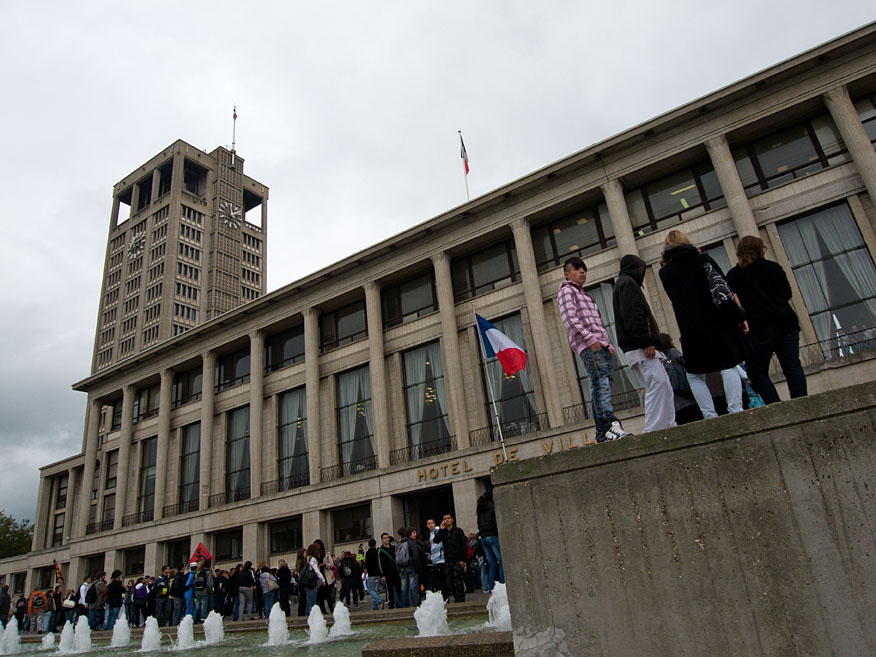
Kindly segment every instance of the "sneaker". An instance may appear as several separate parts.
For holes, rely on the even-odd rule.
[[[606,432],[607,438],[611,440],[615,440],[631,435],[630,433],[625,431],[621,425],[619,421],[614,421]]]

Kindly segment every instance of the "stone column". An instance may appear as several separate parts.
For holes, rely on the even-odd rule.
[[[120,530],[122,526],[122,521],[126,513],[129,482],[131,440],[133,432],[133,408],[136,389],[132,384],[124,387],[121,426],[119,444],[119,454],[117,475],[116,501],[113,530]]]
[[[79,484],[79,468],[70,468],[68,471],[68,491],[67,502],[65,510],[64,535],[65,545],[74,534],[73,514],[76,509],[74,501],[77,488]]]
[[[251,497],[261,496],[263,439],[264,374],[264,333],[258,330],[250,333],[250,344],[251,348],[250,361],[250,477]]]
[[[153,203],[157,200],[159,196],[160,180],[160,171],[157,167],[153,172],[151,193],[150,195],[151,203]],[[145,572],[154,572],[148,570]]]
[[[607,206],[614,231],[618,250],[621,257],[628,254],[639,255],[621,183],[617,178],[605,182],[601,187]]]
[[[450,267],[450,257],[445,251],[432,256],[441,322],[441,350],[444,366],[444,375],[445,391],[449,406],[448,411],[450,417],[452,429],[455,434],[458,448],[461,449],[469,446],[469,429],[468,416],[464,393],[464,382],[460,357],[460,349]]]
[[[871,199],[876,200],[876,152],[860,120],[857,112],[848,94],[847,87],[843,85],[824,94],[824,101],[841,135]]]
[[[54,522],[54,513],[49,514],[49,509],[51,505],[53,483],[54,477],[50,476],[41,476],[39,481],[35,520],[33,524],[33,530],[31,548],[33,550],[40,550],[46,547],[46,537],[51,530],[48,525]]]
[[[321,450],[322,437],[321,432],[320,397],[319,344],[319,314],[315,308],[307,308],[303,310],[304,324],[305,346],[305,373],[308,453],[310,484],[320,483],[320,468],[322,467]]]
[[[529,222],[524,216],[513,221],[511,226],[514,237],[523,286],[525,300],[529,315],[536,363],[550,426],[557,427],[562,425],[562,409],[559,401],[556,371],[553,365],[539,277],[533,249]]]
[[[158,519],[163,518],[163,510],[166,499],[168,454],[171,426],[172,389],[174,374],[170,369],[166,369],[161,372],[157,445],[156,454],[155,499],[154,517]]]
[[[101,401],[96,399],[89,399],[87,410],[87,421],[85,455],[85,461],[83,471],[83,476],[79,502],[79,515],[73,536],[80,537],[85,536],[90,513],[92,484],[94,476],[98,444],[98,436],[100,420]]]
[[[369,281],[364,285],[366,300],[366,308],[370,362],[369,367],[371,391],[371,402],[374,437],[374,447],[377,458],[377,468],[385,468],[389,466],[389,456],[391,437],[387,399],[386,375],[380,287],[376,281]]]
[[[459,481],[452,482],[452,489],[456,514],[455,519],[455,524],[464,530],[466,534],[477,531],[477,524],[476,503],[477,499],[482,492],[480,487],[476,479],[471,478]]]
[[[725,135],[721,134],[709,140],[705,144],[720,185],[731,213],[737,233],[740,237],[747,235],[758,237],[757,226]]]
[[[208,508],[211,491],[213,435],[215,384],[216,352],[208,351],[202,354],[202,389],[201,412],[199,482],[200,486],[199,509],[203,511]]]

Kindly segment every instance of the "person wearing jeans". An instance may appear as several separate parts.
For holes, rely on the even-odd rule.
[[[492,490],[488,489],[477,501],[477,520],[480,537],[480,543],[488,564],[488,574],[483,578],[482,587],[485,592],[491,592],[496,581],[504,584],[504,571],[502,563],[496,517],[492,494]]]

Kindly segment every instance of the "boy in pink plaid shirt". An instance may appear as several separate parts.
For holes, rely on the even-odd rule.
[[[630,434],[623,430],[620,422],[614,414],[611,399],[611,386],[613,379],[613,366],[612,359],[615,349],[604,326],[597,306],[583,288],[587,275],[586,265],[581,258],[574,257],[565,262],[564,269],[565,280],[560,286],[557,298],[560,314],[572,348],[582,359],[589,373],[593,414],[597,442],[619,439]]]

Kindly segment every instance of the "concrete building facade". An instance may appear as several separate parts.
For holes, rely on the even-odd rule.
[[[334,550],[355,548],[370,537],[450,511],[465,530],[475,529],[475,500],[488,484],[490,468],[504,459],[487,399],[495,395],[511,461],[584,446],[592,440],[585,372],[568,344],[554,301],[566,257],[584,256],[589,266],[588,288],[612,327],[611,288],[622,254],[637,253],[648,263],[644,286],[659,325],[677,337],[673,310],[657,279],[663,237],[677,227],[725,267],[733,265],[736,239],[758,233],[789,275],[801,324],[801,351],[813,392],[873,379],[876,314],[876,149],[876,23],[853,32],[590,147],[231,311],[206,321],[179,335],[168,335],[121,362],[109,362],[73,387],[88,396],[82,452],[42,468],[32,553],[0,562],[0,574],[14,583],[44,583],[55,560],[72,583],[98,568],[121,568],[127,577],[182,561],[203,541],[221,566],[244,560],[287,558],[319,536]],[[528,368],[506,378],[494,360],[482,361],[473,313],[477,311],[528,351]],[[629,430],[642,428],[641,390],[619,358],[614,400]],[[143,390],[158,406],[143,406]]]

